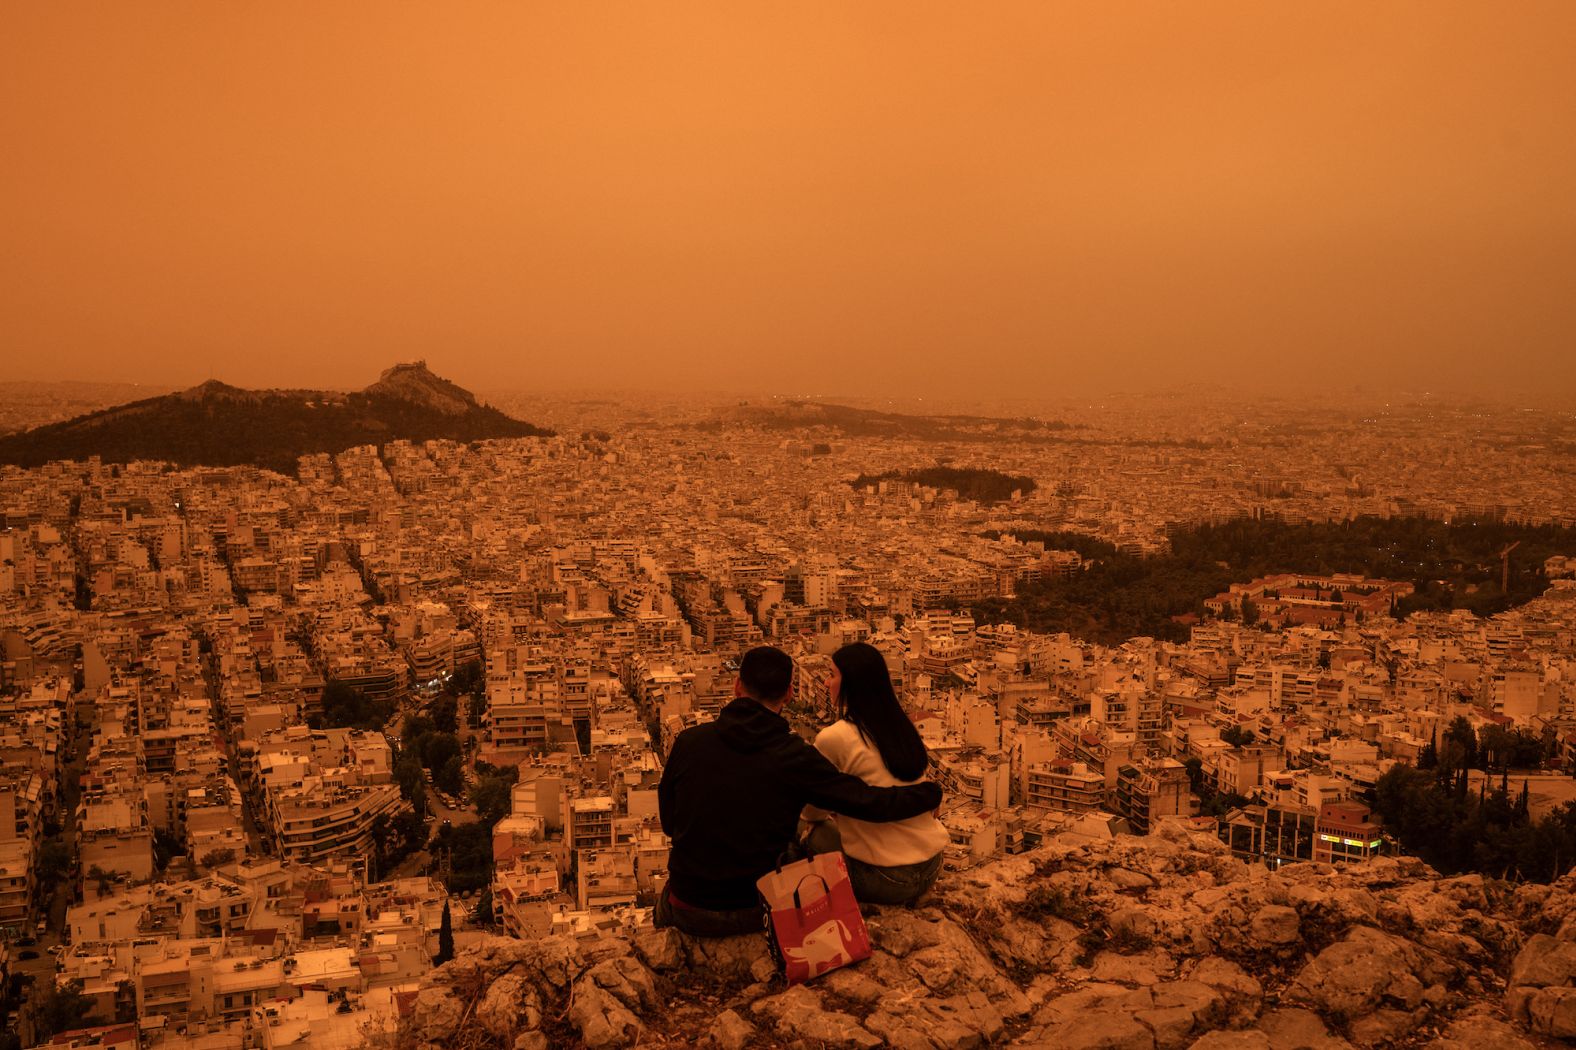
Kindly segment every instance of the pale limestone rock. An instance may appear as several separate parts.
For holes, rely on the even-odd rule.
[[[1130,990],[1118,984],[1088,984],[1077,990],[1047,1000],[1034,1015],[1034,1022],[1041,1024],[1053,1024],[1068,1021],[1089,1010],[1099,1008],[1110,1002],[1121,999],[1127,995]],[[1152,996],[1147,1002],[1152,1005]]]
[[[1224,1005],[1224,1000],[1220,993],[1208,985],[1197,981],[1179,981],[1160,984],[1149,990],[1152,997],[1153,1008],[1138,1010],[1134,1015],[1153,1031],[1159,1049],[1170,1050],[1188,1045],[1193,1034],[1213,1026],[1212,1022]]]
[[[776,960],[768,955],[755,958],[751,963],[749,972],[751,977],[758,982],[769,982],[780,972]]]
[[[1155,935],[1157,926],[1155,920],[1147,908],[1130,906],[1118,909],[1109,915],[1107,923],[1113,936],[1124,935],[1135,937],[1147,941]]]
[[[1115,982],[1147,986],[1158,983],[1161,974],[1168,974],[1175,969],[1174,960],[1163,951],[1152,950],[1131,955],[1123,955],[1108,951],[1099,952],[1090,970],[1095,981]]]
[[[1530,1024],[1530,1002],[1539,989],[1529,986],[1512,986],[1507,990],[1505,1000],[1507,1012],[1512,1019],[1524,1025]]]
[[[1150,990],[1156,1008],[1180,1007],[1202,1021],[1225,1005],[1221,992],[1204,982],[1195,979],[1161,983]]]
[[[1205,984],[1230,996],[1256,1000],[1262,997],[1263,989],[1259,982],[1235,963],[1217,956],[1209,956],[1200,960],[1188,976],[1191,980]]]
[[[1560,940],[1540,933],[1529,940],[1514,961],[1509,982],[1512,987],[1519,986],[1547,987],[1566,985],[1576,974],[1576,942]]]
[[[416,998],[413,1009],[414,1026],[418,1037],[427,1042],[439,1042],[448,1038],[458,1026],[463,1015],[463,1008],[459,1000],[452,996],[445,987],[429,987],[421,990]]]
[[[592,981],[580,981],[575,986],[567,1015],[579,1032],[584,1043],[593,1050],[631,1045],[638,1039],[643,1030],[640,1020],[612,994]]]
[[[763,958],[771,959],[764,933],[717,938],[685,938],[692,968],[738,976],[749,975],[756,961]]]
[[[590,982],[613,995],[620,1003],[633,1010],[651,1009],[663,1004],[664,996],[658,986],[658,977],[636,959],[627,956],[603,960],[591,968],[576,982],[575,989],[577,993]]]
[[[1369,1047],[1385,1045],[1398,1040],[1412,1033],[1416,1027],[1416,1020],[1410,1012],[1388,1008],[1382,1008],[1354,1019],[1349,1026],[1349,1034],[1352,1042],[1361,1047]]]
[[[1151,1030],[1158,1050],[1179,1050],[1190,1042],[1195,1026],[1195,1019],[1192,1012],[1183,1007],[1157,1007],[1146,1010],[1140,1010],[1134,1016],[1142,1024]]]
[[[1278,946],[1296,942],[1300,935],[1300,923],[1297,911],[1289,906],[1268,905],[1259,909],[1252,919],[1250,937],[1255,943],[1268,946]]]
[[[499,1040],[509,1042],[519,1031],[537,1028],[540,1023],[540,1001],[534,986],[527,983],[525,976],[518,972],[507,972],[493,981],[476,1008],[476,1019],[483,1029]]]
[[[1510,1026],[1491,1017],[1461,1017],[1449,1025],[1440,1037],[1426,1045],[1426,1050],[1536,1050],[1536,1046]]]
[[[939,923],[934,919],[929,919],[916,912],[904,910],[882,912],[881,917],[867,923],[873,947],[898,958],[904,958],[917,950],[940,944]]]
[[[952,1031],[940,1029],[933,1031],[921,1031],[908,1016],[900,1016],[886,1010],[878,1010],[864,1019],[864,1027],[896,1050],[940,1050],[944,1047],[965,1047],[971,1050],[981,1044],[977,1037],[960,1027]]]
[[[1266,1034],[1275,1050],[1350,1050],[1350,1044],[1344,1039],[1331,1034],[1321,1018],[1313,1011],[1296,1008],[1284,1008],[1267,1012],[1259,1021],[1258,1028]]]
[[[1386,988],[1385,996],[1409,1010],[1415,1009],[1423,1003],[1427,990],[1419,980],[1410,973],[1404,973],[1396,976]]]
[[[1155,1050],[1156,1044],[1153,1032],[1122,1007],[1109,1006],[1082,1013],[1069,1020],[1026,1035],[1013,1045],[1053,1048],[1057,1050]]]
[[[756,1034],[754,1026],[733,1010],[728,1009],[721,1012],[713,1022],[706,1033],[706,1044],[719,1050],[744,1050],[755,1042]]]
[[[1357,1016],[1376,1007],[1383,993],[1394,979],[1403,974],[1430,973],[1437,967],[1423,959],[1421,950],[1401,939],[1367,927],[1356,927],[1342,940],[1328,947],[1304,967],[1286,991],[1283,1000],[1293,1003],[1305,1003],[1321,1010]]]
[[[1304,912],[1322,907],[1327,901],[1329,897],[1328,891],[1320,885],[1303,883],[1290,887],[1287,892],[1287,903],[1300,912]]]
[[[1576,988],[1569,987],[1553,988],[1540,988],[1533,993],[1528,1005],[1531,1027],[1534,1032],[1562,1039],[1576,1038]]]
[[[1120,890],[1135,890],[1140,891],[1147,890],[1155,886],[1155,880],[1149,876],[1142,873],[1125,868],[1117,867],[1107,871],[1106,876],[1112,886]]]
[[[838,968],[818,980],[817,984],[826,992],[857,1003],[874,1004],[878,1002],[888,993],[885,988],[863,972],[864,966]]]
[[[648,966],[657,971],[664,972],[678,969],[685,964],[684,938],[675,928],[669,927],[661,929],[646,929],[637,934],[634,941],[635,950]]]
[[[760,999],[750,1006],[751,1012],[759,1017],[764,1017],[774,1022],[781,1016],[788,1013],[808,1011],[819,1011],[821,1007],[821,1000],[818,994],[807,985],[802,984],[789,987],[783,992]]]
[[[945,999],[934,997],[915,1000],[929,1018],[924,1027],[938,1035],[962,1029],[971,1036],[977,1036],[988,1043],[997,1040],[1005,1027],[1005,1019],[1000,1011],[983,992],[971,991]],[[950,1037],[946,1040],[938,1040],[941,1045],[953,1045]],[[963,1042],[973,1042],[971,1038],[965,1038]]]
[[[774,1029],[777,1033],[786,1038],[804,1038],[828,1047],[850,1047],[859,1050],[869,1050],[882,1044],[882,1039],[864,1028],[852,1015],[837,1011],[829,1011],[806,1005],[804,999],[777,1012]]]
[[[1217,1031],[1208,1033],[1193,1042],[1188,1050],[1277,1050],[1264,1033],[1253,1030]]]

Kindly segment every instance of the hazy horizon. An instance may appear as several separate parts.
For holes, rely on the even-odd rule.
[[[1,126],[12,160],[0,170],[0,314],[8,379],[361,388],[394,362],[420,359],[471,390],[821,391],[823,397],[1049,398],[1204,387],[1247,393],[1423,393],[1542,403],[1576,395],[1576,77],[1576,7],[1547,1],[1503,10],[1418,3],[1295,10],[1246,4],[886,5],[759,10],[712,5],[547,8],[468,3],[432,7],[174,4],[17,8],[0,51]]]

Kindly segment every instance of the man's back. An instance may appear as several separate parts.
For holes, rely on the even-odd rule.
[[[793,733],[782,717],[753,699],[739,698],[726,706],[716,721],[685,730],[675,741],[658,790],[662,826],[673,842],[669,866],[671,893],[694,907],[715,910],[749,908],[756,903],[755,879],[772,868],[796,835],[799,814],[806,803],[874,822],[902,819],[939,806],[940,790],[933,783],[897,788],[873,788],[838,771],[814,748]]]

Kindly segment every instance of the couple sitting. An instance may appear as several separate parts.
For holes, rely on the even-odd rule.
[[[765,646],[750,650],[741,661],[734,697],[715,721],[685,730],[675,739],[658,789],[661,824],[671,841],[669,878],[657,905],[654,923],[704,937],[760,931],[763,923],[755,881],[776,866],[797,837],[801,816],[812,823],[808,846],[814,852],[842,849],[856,897],[867,903],[903,903],[920,895],[934,883],[949,836],[935,815],[942,793],[935,783],[918,782],[930,761],[921,738],[895,697],[884,659],[874,647],[859,642],[836,651],[831,687],[844,717],[818,735],[814,748],[794,733],[780,713],[790,692],[793,664],[781,650]]]

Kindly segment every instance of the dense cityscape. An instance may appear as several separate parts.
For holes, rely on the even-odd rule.
[[[768,642],[794,659],[789,719],[806,736],[837,718],[830,653],[852,640],[879,648],[945,789],[946,871],[957,875],[1052,843],[1105,842],[1184,829],[1270,870],[1417,854],[1439,869],[1547,883],[1572,866],[1576,763],[1576,426],[1571,417],[1422,398],[1333,409],[1202,396],[1057,403],[1049,430],[1022,413],[953,417],[944,433],[853,434],[781,401],[565,400],[498,394],[492,403],[556,430],[552,436],[467,442],[399,440],[300,457],[295,473],[96,458],[0,469],[0,949],[12,1046],[341,1047],[396,1029],[433,965],[490,936],[595,938],[648,931],[668,862],[655,791],[673,737],[731,701],[740,654]],[[1150,565],[1241,522],[1291,531],[1280,542],[1383,523],[1481,550],[1429,575],[1370,576],[1366,564],[1263,564],[1220,587],[1140,611],[1157,631],[1119,638],[1123,608],[1063,626],[1055,598],[1123,560]]]

